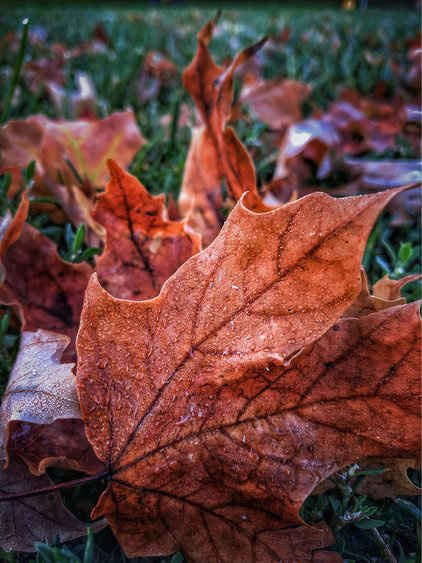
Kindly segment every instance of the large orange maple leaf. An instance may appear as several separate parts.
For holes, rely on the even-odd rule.
[[[217,238],[206,250],[191,258],[165,283],[158,298],[142,302],[114,299],[92,278],[87,290],[77,345],[79,358],[77,384],[87,435],[99,459],[108,466],[109,483],[92,516],[106,515],[127,555],[165,555],[181,547],[189,561],[225,562],[322,561],[339,560],[336,554],[318,551],[332,542],[331,532],[323,524],[316,528],[304,527],[298,508],[314,487],[334,471],[365,456],[412,457],[418,449],[419,420],[418,353],[419,318],[416,304],[395,306],[360,318],[339,319],[357,297],[361,287],[360,264],[365,242],[378,213],[397,190],[375,195],[337,200],[317,193],[271,212],[254,214],[239,201]]]

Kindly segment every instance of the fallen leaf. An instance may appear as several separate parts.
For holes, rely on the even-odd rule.
[[[100,238],[103,234],[94,223],[90,215],[96,190],[103,190],[108,180],[108,171],[106,163],[109,158],[117,157],[122,166],[128,166],[138,150],[145,142],[138,129],[133,112],[129,111],[117,112],[102,120],[52,121],[41,115],[22,120],[10,122],[0,130],[0,170],[25,168],[32,159],[36,161],[35,181],[31,189],[32,194],[38,196],[51,195],[59,201],[61,206],[75,227],[83,223]],[[22,186],[19,172],[12,187],[11,196]],[[60,221],[62,214],[57,215],[57,206],[49,205],[48,212]],[[83,183],[80,186],[69,163],[73,166]],[[90,244],[95,244],[95,240],[89,240]],[[80,202],[86,196],[82,206]],[[87,186],[91,188],[84,191]]]
[[[36,332],[23,332],[18,355],[2,400],[0,411],[0,447],[5,451],[7,468],[9,461],[9,452],[26,462],[33,475],[41,475],[49,465],[56,465],[94,474],[104,469],[87,441],[81,417],[73,370],[74,364],[61,364],[60,359],[70,340],[67,336],[40,329]]]
[[[46,89],[51,100],[55,106],[59,115],[66,114],[66,109],[73,119],[80,118],[87,118],[96,119],[96,93],[94,84],[92,78],[86,73],[81,71],[77,71],[74,78],[76,86],[76,91],[69,91],[69,89],[53,81],[46,81]]]
[[[391,292],[391,297],[385,297],[375,291],[375,283],[372,295],[369,289],[368,280],[366,273],[362,267],[361,274],[361,290],[358,296],[351,306],[347,309],[343,315],[344,318],[356,317],[360,317],[395,306],[406,303],[406,299],[400,297],[400,291],[395,293]],[[404,285],[409,282],[405,282],[401,285]]]
[[[360,470],[367,470],[377,468],[385,468],[385,472],[377,475],[368,475],[357,489],[358,494],[363,494],[375,499],[390,498],[395,498],[402,495],[411,496],[420,495],[421,490],[412,483],[407,474],[409,468],[417,469],[418,465],[418,461],[414,459],[393,459],[378,458],[374,459],[365,459],[360,462]]]
[[[191,561],[277,561],[284,558],[283,528],[302,523],[297,510],[316,484],[337,469],[364,456],[410,456],[417,450],[418,417],[417,348],[418,313],[416,305],[407,305],[356,319],[336,320],[356,298],[360,288],[360,264],[365,241],[379,211],[396,192],[339,200],[317,193],[265,214],[254,214],[239,201],[214,243],[183,265],[164,285],[158,298],[143,303],[112,298],[93,277],[87,289],[78,340],[78,392],[89,441],[110,472],[110,484],[92,515],[105,514],[128,556],[169,554],[180,547]],[[298,531],[305,554],[301,560],[311,561],[315,545],[307,539],[308,527]],[[307,345],[306,349],[286,366],[282,363]],[[346,414],[338,419],[339,407]]]
[[[214,63],[208,50],[208,45],[218,18],[218,13],[215,19],[208,22],[199,33],[197,51],[193,60],[183,73],[183,80],[186,90],[190,93],[201,116],[204,127],[194,132],[190,147],[183,179],[180,197],[183,210],[190,209],[193,204],[192,223],[193,228],[202,234],[204,245],[208,245],[215,237],[221,227],[221,215],[219,211],[222,203],[221,180],[225,179],[229,196],[236,202],[245,191],[248,192],[245,202],[252,211],[267,211],[268,207],[263,204],[257,192],[255,171],[251,157],[232,129],[226,125],[231,113],[233,93],[233,77],[235,70],[256,53],[263,44],[265,39],[240,52],[225,71]]]
[[[218,155],[208,131],[203,128],[196,128],[192,130],[191,142],[186,162],[178,203],[181,212],[185,217],[189,217],[189,223],[193,230],[201,234],[204,246],[208,246],[216,237],[224,223],[225,217],[221,210],[223,206],[223,199],[221,187],[223,176],[218,160]]]
[[[331,168],[331,163],[330,152],[340,143],[340,138],[336,130],[332,125],[321,120],[311,119],[290,126],[283,138],[277,161],[273,179],[285,178],[290,174],[289,165],[289,161],[298,155],[314,161],[318,168],[317,175],[318,178],[324,178],[329,175]]]
[[[158,52],[148,52],[145,56],[139,78],[136,87],[137,98],[142,104],[157,96],[163,86],[169,86],[175,79],[177,75],[177,69],[173,63]]]
[[[95,533],[105,527],[105,522],[85,523],[76,518],[63,504],[59,493],[52,492],[48,495],[0,503],[0,546],[6,551],[14,550],[24,552],[36,552],[35,541],[46,541],[51,545],[58,536],[61,542],[68,541],[86,535],[88,527]],[[24,462],[13,458],[6,470],[0,462],[0,491],[3,495],[15,493],[21,493],[43,487],[53,485],[52,480],[45,474],[37,478],[29,472]]]
[[[96,269],[100,282],[113,296],[126,299],[144,300],[155,297],[159,292],[164,282],[188,259],[200,250],[200,238],[183,222],[168,221],[164,195],[151,196],[140,182],[117,165],[112,159],[108,163],[111,178],[105,193],[99,196],[93,216],[107,231],[105,251],[97,260]]]
[[[145,142],[138,129],[133,111],[127,111],[117,112],[104,119],[54,122],[50,121],[46,123],[46,129],[41,150],[41,159],[45,170],[50,180],[56,179],[58,169],[63,177],[71,175],[71,171],[62,158],[66,156],[70,160],[82,179],[88,179],[93,186],[104,189],[108,179],[108,170],[106,164],[108,159],[117,157],[122,166],[127,167],[131,162],[136,153]],[[68,182],[64,181],[65,185],[74,181],[73,174]]]
[[[406,285],[421,278],[421,274],[413,274],[404,277],[398,280],[394,280],[390,279],[388,275],[385,276],[375,283],[373,287],[373,295],[378,298],[386,300],[396,300],[401,298],[400,292],[402,288]]]
[[[310,86],[299,81],[288,79],[277,79],[268,80],[258,80],[245,84],[242,90],[239,103],[250,105],[252,110],[260,120],[267,124],[272,129],[281,129],[283,126],[290,125],[300,120],[302,116],[301,104],[306,100],[309,95],[311,90]]]
[[[421,161],[415,160],[369,160],[361,158],[344,158],[344,164],[351,174],[359,175],[360,188],[360,192],[368,193],[414,182],[421,182],[422,177],[421,170]],[[403,193],[389,206],[389,210],[392,215],[392,225],[399,226],[411,224],[415,222],[415,218],[419,216],[421,205],[421,193],[419,188],[414,188]]]
[[[65,360],[75,361],[74,345],[82,307],[85,289],[93,269],[88,263],[72,264],[61,259],[53,241],[23,221],[27,211],[25,199],[23,199],[13,221],[5,219],[7,227],[3,234],[3,238],[14,240],[13,244],[0,245],[1,257],[5,278],[0,288],[0,303],[17,306],[22,322],[22,330],[35,331],[39,328],[56,331],[71,337],[71,343],[64,355]]]

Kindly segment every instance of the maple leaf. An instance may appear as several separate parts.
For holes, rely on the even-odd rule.
[[[107,234],[105,251],[97,260],[96,269],[100,282],[113,296],[128,299],[145,300],[156,296],[164,283],[185,261],[200,250],[200,238],[183,222],[169,221],[166,213],[164,195],[151,196],[138,180],[118,166],[113,160],[108,161],[111,178],[105,193],[99,196],[93,215],[96,220],[105,227]]]
[[[319,530],[317,546],[314,531],[298,527],[295,548],[292,553],[288,527],[300,523],[299,507],[318,482],[340,468],[365,456],[407,457],[417,452],[419,411],[417,376],[418,312],[415,304],[392,308],[358,319],[337,319],[353,302],[360,290],[360,263],[365,241],[378,212],[396,192],[338,200],[317,193],[268,213],[254,214],[239,201],[213,244],[178,269],[153,301],[138,302],[113,299],[93,278],[88,286],[79,334],[77,384],[87,435],[98,457],[107,464],[111,482],[92,515],[105,514],[128,556],[168,554],[181,547],[190,561],[276,561],[300,555],[300,561],[317,560],[315,550],[331,543],[326,530]],[[286,366],[283,362],[304,347]]]
[[[103,470],[103,466],[95,456],[86,438],[81,416],[72,368],[75,364],[61,364],[60,359],[70,340],[67,336],[39,329],[37,332],[24,332],[21,338],[20,349],[3,398],[0,410],[0,446],[6,454],[6,468],[10,452],[24,460],[33,474],[38,475],[44,472],[46,467],[53,464],[93,474]]]
[[[74,345],[82,307],[85,289],[93,269],[88,263],[74,264],[62,260],[59,256],[54,242],[28,224],[24,223],[28,210],[28,195],[24,194],[19,208],[13,220],[7,215],[0,230],[3,239],[0,243],[0,257],[2,264],[2,284],[0,288],[0,303],[8,305],[15,305],[18,309],[22,322],[23,330],[33,331],[39,328],[56,331],[68,335],[72,340],[64,355],[64,360],[75,360]]]
[[[61,541],[68,541],[86,535],[87,528],[91,528],[93,532],[101,530],[105,525],[104,520],[89,524],[82,522],[71,513],[63,504],[59,493],[50,491],[49,495],[32,498],[21,499],[0,503],[0,545],[5,551],[14,550],[28,552],[36,552],[35,541],[46,541],[52,544],[58,536]],[[37,478],[29,472],[24,462],[18,459],[12,459],[7,470],[0,466],[0,492],[4,495],[27,492],[39,487],[50,487],[53,483],[46,473]]]
[[[189,211],[193,198],[194,202],[191,224],[194,229],[202,234],[204,245],[208,245],[218,233],[224,221],[219,210],[222,205],[221,182],[224,177],[227,185],[227,191],[235,202],[247,191],[247,204],[250,209],[257,211],[267,211],[268,209],[259,198],[256,185],[255,171],[251,157],[232,129],[225,126],[230,116],[233,93],[233,77],[235,70],[256,53],[263,44],[265,39],[240,52],[225,71],[214,63],[207,48],[219,16],[219,13],[213,20],[209,21],[199,33],[197,52],[192,62],[183,74],[184,87],[192,95],[205,127],[193,132],[184,174],[180,196],[181,211]]]

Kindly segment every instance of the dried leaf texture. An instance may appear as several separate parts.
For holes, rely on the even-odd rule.
[[[398,362],[403,352],[394,339],[403,338],[403,347],[409,346],[402,330],[392,333],[397,356],[374,349],[370,355],[370,380],[359,389],[360,373],[368,364],[366,351],[359,355],[356,349],[367,345],[368,338],[361,340],[354,318],[340,331],[335,327],[315,352],[300,356],[299,368],[283,368],[283,360],[323,335],[357,296],[360,286],[360,264],[364,243],[378,212],[395,192],[373,196],[336,200],[322,194],[311,195],[267,214],[254,214],[238,202],[215,242],[184,265],[165,284],[158,298],[148,302],[131,302],[113,299],[93,278],[87,290],[78,341],[79,359],[77,381],[87,436],[99,458],[108,464],[113,481],[94,513],[106,514],[128,555],[170,553],[180,545],[191,561],[278,561],[284,555],[273,547],[279,534],[262,535],[263,530],[280,529],[300,520],[296,511],[318,481],[338,468],[373,451],[373,455],[405,455],[417,447],[414,429],[417,408],[407,394],[417,377],[413,372],[401,403],[407,417],[401,417],[391,398],[378,398],[384,391],[384,377],[394,359]],[[349,380],[340,384],[343,372],[334,366],[349,345],[355,348],[344,357],[357,360]],[[415,346],[415,309],[407,309],[406,325]],[[389,407],[374,425],[371,396],[377,406]],[[337,421],[339,404],[350,410],[342,423]],[[373,372],[378,369],[381,383],[378,390]],[[375,330],[365,316],[372,342]],[[311,561],[311,546],[305,559]],[[400,323],[392,317],[392,328]]]
[[[102,521],[92,524],[86,524],[75,517],[63,504],[59,493],[52,493],[48,495],[0,503],[0,545],[5,551],[13,550],[27,552],[32,552],[36,551],[34,544],[38,541],[47,541],[51,544],[59,537],[61,542],[68,541],[86,535],[87,528],[91,527],[94,533],[105,527]],[[45,474],[38,478],[30,474],[24,462],[14,458],[7,469],[3,469],[0,462],[0,491],[2,495],[25,492],[52,485],[51,479]]]
[[[218,17],[205,25],[199,34],[197,51],[193,61],[183,73],[184,86],[191,95],[204,123],[204,128],[196,130],[193,135],[185,169],[180,198],[182,212],[187,212],[193,204],[194,209],[191,221],[192,227],[203,235],[204,245],[208,245],[218,233],[222,223],[219,211],[222,202],[221,189],[221,180],[225,179],[228,192],[233,200],[237,201],[245,191],[249,192],[245,202],[251,210],[264,211],[268,210],[258,196],[254,166],[250,156],[231,127],[225,128],[230,115],[233,95],[233,76],[236,69],[252,56],[263,44],[265,39],[240,52],[225,71],[214,63],[207,48]]]
[[[48,465],[57,464],[89,473],[100,471],[103,467],[94,454],[87,440],[81,417],[73,370],[74,364],[61,364],[60,359],[69,342],[69,338],[63,335],[39,329],[37,332],[23,332],[21,340],[20,349],[3,398],[0,410],[0,445],[4,450],[8,461],[10,451],[26,462],[31,472],[36,475],[41,474]]]
[[[143,300],[155,297],[159,292],[164,282],[189,258],[200,250],[200,238],[183,222],[168,221],[163,195],[152,197],[136,178],[127,173],[113,161],[108,161],[111,178],[106,193],[99,196],[93,217],[106,228],[107,234],[105,252],[97,261],[96,269],[100,282],[113,296],[126,299]]]
[[[71,339],[71,343],[64,355],[64,360],[75,360],[74,345],[82,307],[84,294],[89,278],[93,270],[88,263],[74,264],[66,262],[59,257],[54,242],[29,225],[23,222],[22,208],[28,210],[24,199],[14,219],[4,231],[2,239],[12,237],[15,242],[9,245],[0,244],[1,258],[6,278],[0,288],[0,302],[9,305],[17,305],[23,322],[23,330],[35,331],[39,328],[56,331],[68,335]]]

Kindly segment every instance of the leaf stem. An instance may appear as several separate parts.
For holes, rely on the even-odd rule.
[[[1,113],[0,123],[4,123],[8,117],[11,105],[13,100],[14,92],[18,82],[23,61],[26,49],[28,36],[29,23],[29,19],[25,18],[22,23],[23,23],[22,32],[22,38],[21,36],[19,51],[15,66],[13,75],[7,95],[4,104],[2,115]]]
[[[86,484],[90,482],[96,481],[108,476],[109,472],[105,471],[105,472],[62,483],[28,491],[21,493],[13,493],[0,496],[0,502],[13,501],[19,500],[24,498],[28,498],[58,492],[65,489],[73,488],[77,486]]]

